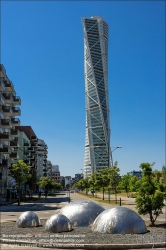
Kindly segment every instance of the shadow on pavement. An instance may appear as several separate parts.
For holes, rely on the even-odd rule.
[[[56,198],[58,197],[49,197],[47,198],[43,198],[39,199],[34,203],[24,203],[19,206],[18,207],[17,203],[11,205],[1,206],[0,208],[0,212],[12,212],[10,211],[16,212],[33,211],[52,210],[59,209],[60,202],[61,203],[70,201],[68,197]]]

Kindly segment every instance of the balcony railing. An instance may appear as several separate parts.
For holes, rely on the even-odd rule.
[[[14,141],[10,141],[10,146],[13,147],[18,147],[18,141],[12,140]]]
[[[13,152],[10,154],[10,158],[13,159],[18,159],[19,158],[17,152]]]
[[[5,100],[2,94],[0,94],[0,103],[1,105],[5,105]]]
[[[4,128],[11,128],[12,127],[12,123],[10,119],[1,119],[1,123]]]
[[[10,80],[6,79],[5,82],[6,91],[11,91],[9,92],[14,91],[14,86],[12,82]]]
[[[13,96],[13,101],[15,105],[21,105],[21,98],[17,96]]]
[[[5,91],[5,85],[2,78],[0,80],[0,90],[1,92]]]
[[[31,138],[32,141],[37,141],[38,140],[36,136],[34,135],[32,135]]]
[[[11,118],[11,120],[14,126],[19,126],[20,124],[20,119],[18,118]]]
[[[13,115],[17,116],[21,115],[21,111],[19,107],[12,107],[13,113]]]
[[[0,148],[0,154],[10,154],[11,152],[11,148],[7,145],[3,145],[3,148]]]
[[[1,109],[0,112],[0,119],[4,119],[4,113]]]
[[[29,147],[30,145],[30,143],[28,142],[24,142],[24,147]]]
[[[12,140],[12,137],[10,133],[9,132],[5,132],[2,134],[0,134],[0,139],[3,140]]]
[[[5,93],[2,93],[5,100],[5,103],[8,104],[12,104],[13,102],[13,98],[11,93],[3,92]]]
[[[10,167],[13,162],[14,161],[12,161],[9,159],[2,159],[2,166],[6,167]]]
[[[2,110],[4,113],[4,115],[9,116],[13,116],[13,112],[10,106],[6,106],[2,105]]]
[[[19,135],[19,131],[14,129],[11,129],[11,135],[14,137],[18,137]]]

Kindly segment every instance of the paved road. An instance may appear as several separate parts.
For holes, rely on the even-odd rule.
[[[48,196],[48,199],[42,198],[34,203],[26,204],[25,202],[23,205],[19,206],[16,204],[12,205],[2,206],[0,207],[1,215],[1,222],[3,222],[9,220],[16,221],[20,214],[25,211],[32,211],[36,212],[41,219],[46,219],[50,217],[52,215],[58,212],[58,210],[62,208],[64,205],[68,204],[69,198],[69,197],[68,193],[64,192],[54,197]],[[136,211],[136,206],[134,202],[135,199],[133,198],[122,197],[122,202],[126,203],[126,205],[122,205]],[[70,196],[71,202],[77,200],[91,200],[91,199],[85,196],[83,196],[77,193],[71,193]],[[163,214],[160,215],[157,220],[160,221],[166,221],[166,205],[163,209]],[[99,203],[106,209],[112,206],[112,205],[104,203]],[[149,220],[149,215],[144,215],[146,216],[140,216],[145,220]],[[112,198],[114,198],[113,195]]]

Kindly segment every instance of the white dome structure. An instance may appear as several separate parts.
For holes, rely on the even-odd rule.
[[[38,216],[35,212],[31,211],[25,211],[27,212],[23,212],[19,217],[17,220],[17,227],[21,228],[30,227],[36,227],[40,225],[40,220]]]
[[[96,218],[100,213],[104,211],[104,208],[100,205],[94,202],[86,200],[77,200],[79,201],[72,202],[68,204],[59,211],[59,214],[63,214],[64,215],[71,221],[72,225],[73,226],[77,227],[79,226],[84,227],[88,226],[93,223]]]
[[[45,228],[46,231],[55,233],[71,231],[72,229],[72,225],[70,221],[65,215],[61,214],[56,214],[52,216],[46,221]]]
[[[94,222],[92,227],[92,231],[95,232],[103,233],[116,234],[133,234],[146,233],[147,229],[144,221],[137,213],[130,209],[125,207],[113,207],[109,209],[107,209],[98,216]]]

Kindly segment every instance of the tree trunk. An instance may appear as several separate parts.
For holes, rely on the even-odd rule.
[[[104,186],[103,188],[103,201],[104,199]]]
[[[93,185],[93,198],[94,196],[94,183]]]
[[[153,219],[152,212],[150,212],[150,220],[153,227],[155,220]]]

